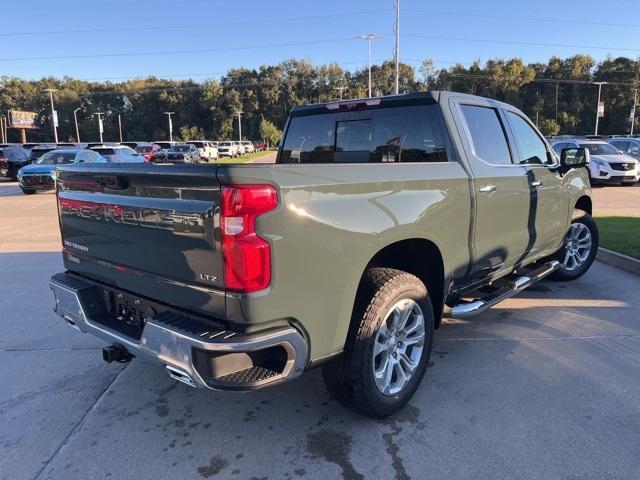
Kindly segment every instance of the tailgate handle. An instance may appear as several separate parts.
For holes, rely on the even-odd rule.
[[[129,188],[129,181],[127,178],[120,176],[96,176],[96,181],[103,189],[116,190],[123,190]]]

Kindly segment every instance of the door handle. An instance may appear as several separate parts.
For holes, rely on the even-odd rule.
[[[495,192],[496,190],[496,186],[494,185],[486,185],[478,188],[479,192],[484,193],[488,193]]]
[[[530,183],[534,187],[540,187],[544,186],[544,182],[542,181],[534,181]]]

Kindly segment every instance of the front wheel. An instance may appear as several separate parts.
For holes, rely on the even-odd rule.
[[[36,193],[36,190],[34,189],[32,189],[21,187],[22,192],[27,195],[31,195]]]
[[[638,182],[634,181],[627,181],[625,182],[621,182],[621,185],[624,186],[632,186],[636,184]]]
[[[336,360],[323,367],[323,377],[330,394],[345,406],[361,414],[375,418],[385,418],[403,407],[413,396],[425,372],[431,349],[434,325],[434,314],[428,291],[421,280],[406,272],[388,268],[372,268],[367,271],[359,291],[357,303],[343,354]]]
[[[598,250],[599,242],[599,235],[597,226],[590,214],[580,210],[574,210],[574,212],[569,230],[566,235],[562,248],[556,253],[555,259],[560,262],[560,267],[552,274],[552,278],[563,281],[573,280],[583,275],[590,267],[595,259]]]

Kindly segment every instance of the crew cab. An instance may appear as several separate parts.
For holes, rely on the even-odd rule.
[[[113,164],[60,166],[57,189],[65,271],[50,278],[57,313],[68,325],[108,341],[102,357],[108,361],[125,361],[143,354],[162,364],[171,377],[190,386],[209,389],[244,391],[274,386],[319,365],[330,393],[345,405],[367,416],[382,418],[398,410],[413,396],[427,367],[435,331],[444,315],[467,319],[548,276],[568,281],[583,276],[595,259],[599,234],[591,215],[592,204],[587,170],[589,151],[582,147],[566,148],[557,156],[528,118],[518,108],[490,99],[448,92],[424,93],[300,106],[291,110],[275,164],[153,165]]]

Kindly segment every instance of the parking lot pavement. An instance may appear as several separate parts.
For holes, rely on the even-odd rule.
[[[637,478],[640,453],[640,326],[638,322],[640,279],[597,262],[585,277],[573,283],[545,282],[469,321],[449,320],[437,331],[430,368],[414,399],[402,412],[384,421],[367,420],[345,410],[327,395],[318,369],[274,389],[248,394],[219,393],[195,390],[169,379],[160,366],[136,358],[128,365],[106,365],[101,360],[99,340],[69,328],[51,312],[51,297],[45,280],[61,268],[60,253],[0,253],[0,309],[3,319],[0,325],[0,479],[175,478],[349,478],[508,478],[625,478]]]
[[[232,394],[193,390],[168,378],[160,366],[137,359],[126,365],[107,365],[101,361],[101,341],[65,326],[51,311],[52,301],[46,280],[62,269],[54,194],[23,195],[14,182],[0,182],[0,386],[0,479],[173,478],[409,478],[638,478],[640,451],[640,317],[640,279],[598,262],[584,278],[572,283],[543,282],[470,321],[450,319],[437,331],[430,368],[414,399],[402,412],[385,421],[366,420],[343,409],[327,395],[318,369],[280,387],[251,394]],[[593,190],[595,195],[621,192],[633,196],[638,188],[601,187]],[[596,196],[596,210],[604,203]]]
[[[594,209],[594,215],[599,216],[629,216],[636,217],[640,216],[640,183],[636,183],[633,187],[609,186],[594,186],[592,190]]]

